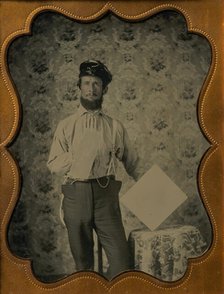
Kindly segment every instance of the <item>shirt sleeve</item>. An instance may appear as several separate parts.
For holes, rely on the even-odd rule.
[[[47,164],[48,167],[52,173],[66,174],[70,169],[72,160],[72,156],[71,152],[69,152],[68,144],[67,144],[62,123],[59,123],[54,135],[53,140],[51,147]]]
[[[136,181],[141,177],[143,173],[142,170],[140,162],[140,159],[137,153],[130,140],[126,129],[123,126],[123,136],[124,150],[123,154],[122,159],[123,164],[127,173]]]

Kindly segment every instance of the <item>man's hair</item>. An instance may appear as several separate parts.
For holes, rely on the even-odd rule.
[[[77,84],[77,85],[79,88],[80,90],[81,86],[81,78],[79,78]]]

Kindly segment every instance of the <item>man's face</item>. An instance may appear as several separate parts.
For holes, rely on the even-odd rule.
[[[81,93],[81,97],[90,101],[95,101],[101,99],[103,95],[103,84],[101,79],[95,76],[84,76],[82,77],[81,78],[81,82],[80,87]]]

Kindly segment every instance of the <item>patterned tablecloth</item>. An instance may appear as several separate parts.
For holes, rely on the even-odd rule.
[[[148,273],[157,278],[164,281],[175,281],[181,278],[184,274],[187,268],[187,262],[188,258],[201,256],[207,247],[198,229],[192,226],[183,226],[176,228],[170,228],[156,231],[142,230],[138,230],[132,231],[129,237],[129,242],[133,259],[133,265],[135,270],[139,270]]]

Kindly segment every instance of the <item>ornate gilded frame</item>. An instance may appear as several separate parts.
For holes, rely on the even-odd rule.
[[[224,63],[223,54],[223,28],[222,28],[224,5],[222,0],[198,0],[186,1],[182,0],[166,1],[90,1],[9,1],[0,0],[0,9],[1,33],[0,31],[1,53],[0,57],[1,65],[0,92],[1,113],[0,120],[0,170],[1,204],[0,210],[1,226],[1,293],[77,293],[137,293],[163,293],[171,291],[175,294],[180,293],[190,293],[221,294],[224,290],[224,281],[223,234],[224,230],[223,219],[223,153],[223,126],[224,122],[223,115],[223,91],[222,76]],[[29,33],[32,20],[39,12],[46,10],[56,11],[77,20],[86,21],[94,20],[109,11],[127,20],[139,20],[166,9],[178,11],[185,17],[188,27],[188,31],[203,35],[208,39],[212,48],[212,64],[209,73],[201,91],[199,99],[198,115],[201,128],[212,145],[203,158],[200,166],[198,178],[200,193],[205,206],[210,217],[213,229],[213,242],[211,248],[201,257],[189,261],[188,269],[183,278],[175,282],[162,282],[146,274],[138,272],[131,272],[122,274],[110,282],[93,273],[78,273],[55,283],[48,284],[38,281],[33,274],[30,261],[17,258],[10,252],[7,242],[7,226],[19,196],[20,186],[20,179],[17,166],[7,149],[7,145],[11,142],[17,133],[21,114],[19,101],[16,90],[9,76],[6,59],[8,46],[14,38],[20,35]]]

